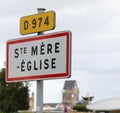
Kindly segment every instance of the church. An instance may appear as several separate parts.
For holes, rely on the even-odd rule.
[[[78,103],[79,103],[79,91],[80,93],[76,80],[67,80],[65,81],[61,94],[62,92],[62,99],[61,103],[51,103],[53,102],[49,103],[44,103],[43,107],[44,105],[44,107],[47,106],[62,110],[65,106],[69,107],[68,106],[71,108]],[[35,108],[34,103],[35,105],[34,100],[34,93],[32,93],[32,95],[29,99],[29,104],[30,108],[29,109],[30,111],[34,109]]]
[[[64,84],[64,86],[62,92],[62,102],[64,105],[68,105],[72,107],[72,106],[76,105],[79,101],[79,90],[76,80],[66,80]]]

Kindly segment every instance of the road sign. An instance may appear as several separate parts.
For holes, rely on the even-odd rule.
[[[60,32],[51,34],[34,36],[34,37],[21,38],[7,41],[6,49],[7,47],[6,72],[6,78],[7,82],[23,81],[32,80],[55,79],[53,78],[67,78],[70,76],[71,58],[71,33],[68,31],[62,31],[64,32]]]
[[[45,12],[38,14],[33,15],[22,17],[20,20],[20,34],[24,35],[25,34],[35,33],[48,30],[51,30],[55,28],[55,12],[53,11],[47,11],[49,12]]]

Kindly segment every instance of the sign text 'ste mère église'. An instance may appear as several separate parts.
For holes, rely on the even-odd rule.
[[[48,59],[49,58],[47,58],[43,60],[42,59],[36,60],[36,59],[33,61],[27,61],[26,63],[25,59],[21,59],[21,62],[19,66],[16,67],[19,68],[20,68],[21,72],[35,70],[33,71],[38,70],[40,70],[45,69],[46,70],[50,68],[52,69],[56,68],[56,58],[54,57],[52,57]],[[31,46],[29,49],[30,51],[30,57],[38,56],[42,57],[41,56],[53,54],[58,54],[60,51],[60,42],[56,42],[52,44],[49,43],[45,45],[44,42],[42,42],[38,45]],[[15,48],[14,52],[14,56],[16,59],[19,58],[20,55],[27,54],[28,51],[26,50],[29,48],[25,47],[21,47],[23,48]]]

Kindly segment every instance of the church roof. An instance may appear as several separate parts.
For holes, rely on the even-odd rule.
[[[70,81],[65,81],[64,88],[62,88],[66,90],[70,90],[75,86],[75,82],[77,81],[73,80],[68,80]]]

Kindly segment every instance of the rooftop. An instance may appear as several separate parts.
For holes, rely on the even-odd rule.
[[[64,88],[62,88],[66,90],[70,90],[75,86],[75,82],[77,81],[73,80],[68,80],[70,81],[65,81]]]
[[[91,103],[87,105],[87,108],[91,110],[101,111],[102,110],[109,111],[116,110],[120,110],[120,97],[118,98],[114,98],[102,100],[97,102]]]

